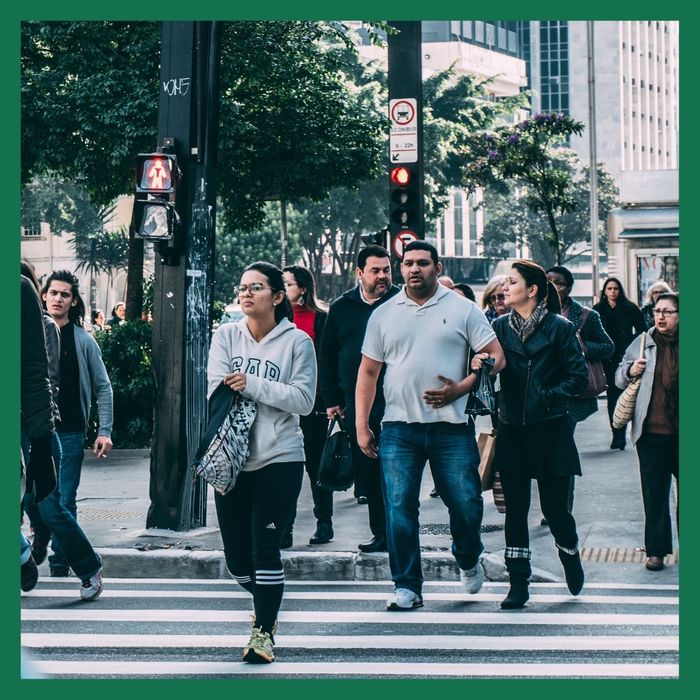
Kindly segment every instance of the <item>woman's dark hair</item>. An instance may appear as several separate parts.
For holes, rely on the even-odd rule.
[[[35,288],[38,294],[41,296],[41,292],[40,285],[36,276],[35,270],[32,264],[22,258],[21,263],[21,275],[28,278]]]
[[[547,274],[552,273],[558,274],[563,277],[568,288],[572,288],[574,284],[574,277],[570,270],[565,267],[561,266],[553,266],[546,270]]]
[[[619,303],[624,304],[632,304],[625,294],[624,288],[622,284],[618,278],[614,277],[608,277],[603,284],[601,291],[600,302],[607,304],[607,298],[605,294],[606,287],[609,283],[613,282],[617,284],[619,288],[619,294],[618,299]]]
[[[558,292],[554,286],[548,279],[544,268],[532,261],[528,260],[518,260],[512,264],[512,268],[519,272],[524,279],[528,287],[533,285],[537,286],[537,293],[536,298],[538,302],[546,299],[546,306],[548,311],[558,314],[561,312],[561,304]]]
[[[99,314],[103,313],[103,309],[93,309],[91,312],[91,323],[94,325]]]
[[[467,299],[471,300],[472,302],[476,302],[474,291],[472,289],[468,284],[462,282],[458,282],[454,284],[453,289],[461,291]]]
[[[116,314],[117,308],[121,306],[126,306],[125,302],[121,301],[118,301],[114,306],[111,313],[112,318],[118,318]]]
[[[672,302],[675,306],[677,311],[679,311],[679,294],[674,292],[664,292],[657,297],[657,303],[662,300],[667,300]]]
[[[283,268],[283,272],[287,272],[292,274],[298,286],[306,290],[304,294],[304,305],[316,312],[326,312],[325,304],[316,298],[316,285],[313,275],[309,269],[299,265],[291,265]]]
[[[276,306],[274,311],[276,324],[284,318],[293,321],[294,316],[291,304],[286,294],[284,279],[283,274],[281,269],[275,265],[266,261],[256,261],[247,266],[243,271],[257,271],[264,275],[267,279],[273,293],[284,292],[284,297],[281,303]]]
[[[85,305],[81,297],[79,289],[79,282],[76,276],[69,271],[64,269],[55,271],[48,277],[41,291],[42,301],[44,308],[47,308],[42,296],[47,293],[52,282],[55,281],[63,282],[71,285],[71,294],[76,303],[75,305],[70,307],[68,315],[69,321],[81,327],[85,316]]]

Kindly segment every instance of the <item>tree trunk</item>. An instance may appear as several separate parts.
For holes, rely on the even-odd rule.
[[[141,318],[143,303],[143,265],[144,243],[143,239],[137,238],[131,233],[129,241],[127,277],[126,308],[126,320],[136,320]]]

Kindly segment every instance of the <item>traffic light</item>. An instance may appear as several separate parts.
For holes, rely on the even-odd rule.
[[[180,221],[175,205],[176,188],[180,175],[176,155],[158,152],[156,153],[144,153],[136,155],[136,197],[133,210],[132,223],[134,234],[138,237],[149,240],[162,241],[172,240]]]
[[[383,229],[372,233],[365,233],[361,234],[361,241],[365,246],[372,245],[379,245],[388,249],[388,242],[389,228],[388,226]]]
[[[406,230],[416,233],[420,232],[419,220],[420,210],[419,198],[420,194],[420,185],[417,174],[413,168],[406,165],[392,167],[390,174],[390,208],[391,228],[393,233],[399,233]]]

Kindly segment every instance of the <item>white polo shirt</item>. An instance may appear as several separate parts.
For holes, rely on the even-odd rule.
[[[443,384],[437,379],[438,374],[459,382],[470,372],[467,359],[470,346],[477,352],[497,337],[484,315],[473,302],[439,284],[436,294],[422,305],[418,305],[406,296],[405,289],[377,309],[369,318],[361,354],[385,364],[384,393],[387,407],[382,422],[432,423],[436,422],[465,423],[467,419],[464,412],[467,399],[466,395],[444,407],[436,408],[427,405],[422,397],[425,390],[442,388]]]

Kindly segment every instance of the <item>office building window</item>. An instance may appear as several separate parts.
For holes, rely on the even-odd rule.
[[[551,21],[540,23],[540,40],[541,108],[543,112],[552,111],[567,113],[569,108],[568,97],[569,82],[568,63],[568,26],[566,22]]]

